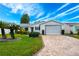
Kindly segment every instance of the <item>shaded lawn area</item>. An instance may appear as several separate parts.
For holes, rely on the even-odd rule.
[[[79,39],[79,35],[77,34],[72,34],[74,35],[67,34],[67,36],[73,37]]]
[[[72,37],[79,39],[79,35],[72,35]]]
[[[35,38],[29,37],[25,35],[16,34],[15,36],[20,40],[9,41],[5,42],[0,42],[0,56],[28,56],[32,55],[42,48],[43,47],[43,43],[41,37],[37,37]],[[8,37],[10,37],[9,33],[7,36]],[[0,36],[1,38],[1,34]]]

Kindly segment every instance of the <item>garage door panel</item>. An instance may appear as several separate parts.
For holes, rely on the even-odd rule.
[[[46,29],[46,34],[61,34],[61,26],[57,25],[50,25],[52,26],[48,25],[47,24],[45,31]]]

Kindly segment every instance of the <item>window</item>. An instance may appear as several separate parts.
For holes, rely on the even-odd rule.
[[[35,26],[35,30],[40,30],[40,26],[36,27]]]

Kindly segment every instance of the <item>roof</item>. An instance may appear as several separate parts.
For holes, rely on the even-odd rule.
[[[40,21],[36,22],[33,24],[30,25],[35,25],[39,24],[39,25],[47,23],[52,21],[60,24],[64,24],[54,20],[49,20],[47,21]]]
[[[39,25],[47,23],[52,21],[60,24],[79,24],[79,23],[74,23],[70,22],[66,23],[62,23],[54,20],[50,20],[46,21],[38,21],[33,24],[30,25],[34,25],[39,24]]]
[[[45,21],[39,21],[35,22],[32,24],[30,25],[42,24],[40,23],[45,23]]]
[[[67,24],[79,24],[79,23],[64,23]]]
[[[64,24],[62,23],[54,20],[51,20],[47,21],[43,23],[40,24],[44,24],[52,21],[60,24]]]

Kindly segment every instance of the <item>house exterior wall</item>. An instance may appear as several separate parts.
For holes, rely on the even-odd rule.
[[[34,25],[30,25],[30,27],[29,31],[31,32],[31,27],[33,27],[33,31],[36,32],[40,32],[40,30],[35,30],[35,27],[39,27],[41,25],[37,24],[32,24]]]
[[[63,24],[62,26],[63,28],[62,29],[66,32],[64,33],[68,33],[69,34],[71,30],[71,26],[68,24]]]
[[[10,33],[10,29],[4,29],[6,34],[9,34]],[[0,35],[1,33],[1,27],[0,29]]]
[[[31,26],[29,26],[28,31],[31,32]]]
[[[40,32],[38,33],[42,34],[42,30],[44,30],[45,33],[45,26],[48,25],[59,25],[63,28],[60,29],[65,30],[66,35],[67,34],[71,34],[70,33],[71,30],[74,34],[77,33],[76,28],[75,26],[79,26],[79,24],[76,24],[72,23],[74,24],[68,23],[69,24],[65,23],[61,23],[63,24],[57,22],[51,21],[49,21],[44,23],[38,24],[40,23],[34,24],[29,27],[29,31],[31,32],[31,28],[30,27],[34,27],[34,32]],[[35,30],[35,27],[39,27],[40,25],[40,30]]]

